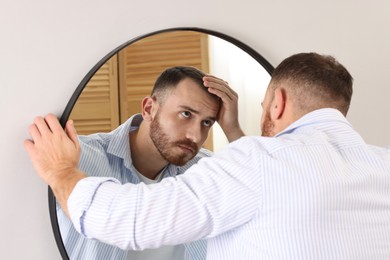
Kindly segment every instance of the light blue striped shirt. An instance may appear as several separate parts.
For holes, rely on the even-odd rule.
[[[390,259],[390,149],[367,145],[342,115],[335,109],[321,109],[305,115],[275,137],[243,137],[212,157],[202,159],[184,174],[175,178],[166,178],[158,184],[148,185],[120,184],[113,179],[99,178],[85,178],[77,184],[68,201],[68,209],[76,229],[88,237],[93,237],[122,248],[139,249],[157,247],[164,244],[177,244],[208,237],[207,259],[385,259]]]
[[[142,120],[142,116],[138,114],[132,117],[119,127],[110,133],[101,133],[84,136],[79,136],[79,139],[82,153],[79,164],[79,168],[91,176],[108,177],[112,177],[120,181],[120,183],[140,183],[141,181],[132,163],[129,139],[129,132],[139,126]],[[66,216],[57,204],[57,214],[62,238],[67,252],[70,259],[81,260],[111,259],[116,260],[148,258],[149,259],[200,259],[205,259],[206,251],[206,242],[205,240],[174,247],[165,247],[154,250],[148,250],[141,252],[133,252],[121,249],[117,247],[109,245],[93,239],[88,239],[78,233],[74,228],[71,222]],[[162,178],[171,177],[181,174],[200,159],[211,154],[208,150],[201,149],[197,155],[184,166],[168,165],[162,173]]]

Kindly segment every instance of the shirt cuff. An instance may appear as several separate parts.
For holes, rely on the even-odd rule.
[[[89,209],[93,201],[94,196],[99,188],[103,183],[110,182],[120,183],[119,181],[113,178],[92,177],[88,177],[79,181],[74,188],[68,199],[67,204],[69,214],[72,222],[76,230],[82,235],[86,236],[83,226],[83,221],[85,212]]]

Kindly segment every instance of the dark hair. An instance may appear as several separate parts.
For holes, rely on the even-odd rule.
[[[193,67],[181,66],[175,66],[177,67],[172,67],[165,70],[161,74],[157,79],[152,90],[151,96],[159,100],[159,103],[164,102],[165,98],[170,92],[172,90],[183,80],[187,78],[191,79],[204,89],[206,92],[210,94],[207,90],[207,88],[203,87],[203,78],[206,74],[199,70]]]
[[[295,103],[301,109],[306,112],[310,110],[326,107],[332,107],[340,110],[345,115],[347,114],[352,96],[352,92],[353,78],[344,66],[337,61],[334,57],[326,55],[322,55],[315,53],[300,53],[291,56],[282,61],[276,68],[272,75],[272,85],[276,86],[283,82],[287,83],[286,85],[292,93],[297,102]]]

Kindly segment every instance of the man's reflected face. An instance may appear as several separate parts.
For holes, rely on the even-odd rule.
[[[150,126],[150,136],[155,146],[163,158],[171,164],[182,165],[186,163],[196,155],[206,139],[211,128],[216,119],[219,108],[219,103],[216,98],[207,93],[191,79],[183,79],[166,99],[163,104],[158,109]]]
[[[183,165],[195,156],[200,149],[197,144],[188,139],[184,139],[178,140],[174,137],[162,127],[163,122],[160,122],[160,112],[158,111],[154,119],[151,124],[150,136],[155,146],[163,158],[170,163],[176,165]],[[183,147],[184,152],[177,152],[173,151],[173,147]]]

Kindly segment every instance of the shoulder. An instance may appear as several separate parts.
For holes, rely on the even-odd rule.
[[[273,161],[282,154],[286,153],[295,147],[300,145],[298,141],[294,138],[278,137],[249,136],[248,136],[245,136],[229,144],[224,148],[213,156],[218,163],[223,164],[235,164],[244,167],[250,166],[262,168],[265,164],[265,162]]]
[[[200,158],[198,159],[205,157],[209,157],[213,155],[213,152],[207,149],[203,148],[201,148],[195,157],[196,158]]]
[[[257,158],[255,159],[258,160],[259,156],[269,154],[272,147],[273,140],[271,138],[267,138],[258,136],[244,136],[235,141],[230,143],[221,150],[214,155],[213,157],[226,162],[247,162],[253,158]]]
[[[243,155],[250,154],[255,150],[258,152],[260,151],[269,152],[276,148],[280,142],[277,138],[272,137],[252,136],[245,136],[227,145],[222,151],[226,150],[227,151],[229,152],[234,151],[234,154],[235,153],[239,152],[245,154]]]
[[[212,151],[209,150],[204,148],[201,148],[198,152],[195,157],[188,162],[187,163],[186,165],[189,164],[191,165],[198,162],[199,160],[203,158],[212,156],[213,155]]]
[[[98,133],[94,134],[83,136],[82,135],[78,136],[79,143],[82,150],[84,149],[87,150],[94,150],[99,149],[97,150],[105,149],[107,146],[111,138],[110,139],[110,134],[102,133]]]
[[[390,162],[390,147],[381,147],[372,145],[368,145],[368,146],[370,150],[371,151],[378,156],[384,159],[385,161]]]
[[[110,132],[102,133],[103,132],[86,135],[80,135],[78,136],[81,147],[100,148],[107,147],[110,142],[114,142],[116,139],[118,143],[126,140],[130,131],[133,121],[136,126],[142,121],[142,117],[138,114],[131,117],[121,125],[114,129]]]

